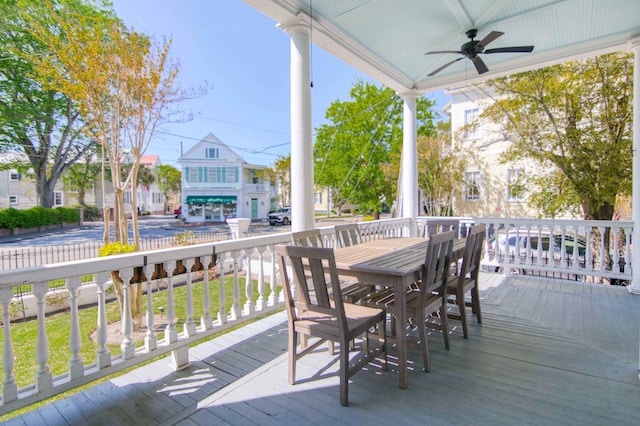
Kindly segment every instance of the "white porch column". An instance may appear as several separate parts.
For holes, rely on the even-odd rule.
[[[404,102],[403,121],[403,131],[401,183],[402,187],[402,217],[414,219],[417,217],[418,208],[417,201],[418,184],[417,171],[417,136],[416,113],[416,101],[417,95],[413,94],[400,94]],[[415,228],[412,232],[414,235]]]
[[[290,69],[291,104],[291,196],[292,218],[292,232],[314,229],[314,181],[312,139],[311,84],[310,75],[310,42],[309,25],[302,21],[286,27],[286,31],[291,34]]]
[[[629,42],[629,46],[634,55],[633,97],[633,125],[632,129],[633,135],[633,156],[632,209],[632,218],[634,225],[633,231],[632,271],[633,277],[632,284],[626,288],[632,293],[636,294],[640,294],[640,39],[636,39]]]

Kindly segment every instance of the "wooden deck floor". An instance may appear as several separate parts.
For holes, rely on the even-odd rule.
[[[471,323],[469,339],[463,339],[459,327],[452,330],[450,351],[446,351],[439,335],[432,335],[429,340],[433,371],[424,374],[418,351],[409,352],[412,360],[408,390],[399,389],[393,365],[384,373],[374,365],[356,374],[349,387],[349,407],[340,407],[336,362],[322,349],[298,362],[298,384],[290,387],[286,380],[286,316],[279,313],[193,348],[190,367],[180,372],[171,371],[166,360],[158,361],[59,401],[44,406],[12,420],[7,424],[100,425],[324,424],[471,424],[640,425],[640,383],[638,374],[640,318],[640,297],[629,294],[625,288],[522,277],[503,277],[486,273],[482,294],[483,324]]]

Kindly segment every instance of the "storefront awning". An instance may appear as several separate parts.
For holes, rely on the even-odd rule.
[[[236,204],[237,200],[237,196],[186,196],[186,204]]]

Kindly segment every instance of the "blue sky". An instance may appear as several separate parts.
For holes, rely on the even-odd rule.
[[[178,86],[185,89],[206,85],[210,87],[206,95],[186,102],[180,107],[193,115],[190,121],[163,125],[146,153],[159,155],[162,163],[179,167],[178,159],[181,149],[185,152],[211,132],[251,164],[272,165],[279,154],[289,154],[290,147],[289,35],[276,27],[276,23],[238,0],[112,0],[116,13],[128,26],[159,39],[172,38],[172,55],[181,62]],[[337,99],[347,100],[349,90],[358,79],[373,80],[314,45],[312,49],[312,75],[313,79],[312,100],[314,128],[325,122],[324,115],[328,106]],[[440,107],[447,100],[441,93],[433,94]]]

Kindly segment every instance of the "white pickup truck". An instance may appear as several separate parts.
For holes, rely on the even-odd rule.
[[[268,219],[270,226],[274,226],[279,223],[285,226],[291,224],[291,207],[285,207],[277,210],[273,212],[268,215]]]

